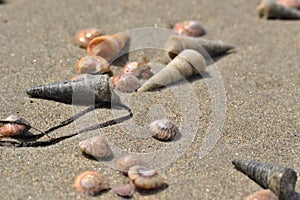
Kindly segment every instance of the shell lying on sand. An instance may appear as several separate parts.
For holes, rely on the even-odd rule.
[[[182,35],[184,35],[192,37],[199,37],[205,35],[206,33],[205,29],[204,29],[200,23],[200,22],[193,20],[190,20],[186,21],[179,22],[174,26],[173,30]]]
[[[133,62],[129,62],[131,63],[126,64],[123,69],[123,73],[126,74],[130,74],[138,78],[149,79],[153,74],[151,70],[151,67],[145,63]]]
[[[149,126],[150,133],[154,136],[153,137],[159,140],[166,141],[172,140],[176,135],[179,131],[175,124],[171,121],[168,119],[160,119],[152,122]]]
[[[119,185],[112,187],[112,191],[116,194],[122,197],[126,197],[129,198],[133,196],[135,189],[135,187],[133,185],[129,184],[122,184],[124,185]]]
[[[101,30],[96,28],[88,28],[90,29],[86,29],[80,30],[80,31],[76,33],[75,39],[76,45],[77,43],[80,47],[85,48],[87,47],[89,42],[94,38],[105,34],[104,31]]]
[[[205,69],[206,65],[206,63],[204,57],[198,52],[194,50],[190,49],[187,49],[183,51],[166,66],[144,83],[138,90],[138,92],[143,92],[147,91],[164,86],[165,86],[178,81],[195,74],[198,74]]]
[[[98,159],[105,158],[112,156],[112,152],[109,146],[105,140],[102,136],[95,136],[97,137],[93,137],[80,142],[79,145],[80,148],[82,152],[86,154],[94,157]]]
[[[78,61],[77,68],[76,68],[78,73],[98,74],[102,74],[110,72],[110,66],[108,62],[103,58],[99,56],[94,56],[88,55],[83,57]]]
[[[128,93],[135,92],[141,85],[141,84],[138,78],[130,74],[122,74],[124,75],[120,75],[113,77],[112,82],[112,87],[117,90],[121,92]]]
[[[274,0],[262,0],[261,4],[257,7],[258,14],[260,18],[273,19],[300,19],[300,12],[299,10],[287,7],[278,3]]]

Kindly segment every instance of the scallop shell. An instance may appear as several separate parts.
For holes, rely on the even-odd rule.
[[[117,160],[116,165],[117,170],[126,174],[127,174],[128,170],[133,166],[138,165],[147,167],[149,165],[146,162],[139,158],[133,155],[125,155]]]
[[[109,62],[117,58],[118,55],[125,46],[129,39],[129,35],[119,33],[119,34],[112,35],[108,35],[97,37],[90,41],[87,48],[87,54],[90,55],[95,55],[100,56],[107,60]]]
[[[300,9],[300,0],[277,0],[277,3],[290,8]]]
[[[144,63],[135,62],[131,62],[127,64],[126,64],[123,69],[123,73],[126,74],[130,74],[138,78],[149,79],[153,74],[151,70],[151,67]]]
[[[129,184],[123,184],[125,185],[120,185],[112,187],[112,191],[116,194],[122,197],[125,197],[129,198],[133,196],[135,189],[135,187],[133,185]]]
[[[133,182],[136,187],[144,189],[154,189],[159,187],[163,185],[164,181],[165,180],[163,176],[159,174],[156,170],[151,170],[143,166],[137,166],[139,165],[135,166],[134,166],[129,169],[128,174],[129,179]]]
[[[179,131],[175,124],[171,121],[168,119],[160,119],[154,121],[149,125],[149,129],[154,138],[164,141],[168,141],[173,139]]]
[[[0,121],[4,125],[0,126],[0,136],[13,136],[20,135],[27,132],[31,129],[31,126],[29,122],[28,122],[24,119],[14,115],[11,115],[6,118],[7,119],[0,120]]]
[[[121,92],[128,93],[136,91],[141,85],[140,81],[134,76],[130,74],[125,74],[121,75],[113,77],[112,82],[113,88]]]
[[[262,190],[255,193],[245,198],[247,199],[244,200],[278,200],[277,196],[270,190],[268,189],[266,190]]]
[[[108,62],[103,58],[99,56],[94,56],[89,55],[82,57],[79,61],[77,65],[77,72],[79,73],[98,74],[102,74],[110,72],[110,66]]]
[[[266,164],[254,161],[249,161],[235,160],[232,162],[236,169],[244,173],[262,187],[268,189],[272,190],[280,199],[287,199],[288,196],[294,196],[294,192],[297,179],[297,173],[292,169],[274,165],[270,164]]]
[[[182,35],[184,35],[192,37],[199,37],[205,35],[206,33],[205,29],[202,26],[198,21],[190,20],[191,21],[186,21],[180,22],[175,25],[173,29],[177,32]]]
[[[258,14],[260,18],[273,19],[300,19],[300,11],[295,9],[284,6],[278,3],[277,4],[275,0],[262,0],[261,4],[257,7]]]
[[[82,152],[86,154],[94,157],[99,159],[102,158],[107,158],[111,156],[112,156],[112,152],[109,146],[105,140],[102,136],[95,136],[97,137],[93,137],[80,142],[79,145],[80,148]]]
[[[108,182],[103,175],[95,171],[86,171],[77,176],[74,183],[74,188],[77,190],[75,191],[87,193],[94,196],[99,194],[102,191],[107,190],[110,188]]]
[[[105,34],[104,31],[101,30],[96,28],[88,28],[90,29],[86,29],[80,30],[80,31],[76,33],[75,40],[76,44],[83,48],[85,48],[89,45],[88,44],[93,38],[101,36]]]

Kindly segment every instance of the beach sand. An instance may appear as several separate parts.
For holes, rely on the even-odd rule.
[[[76,175],[87,170],[95,170],[104,174],[111,184],[130,182],[128,178],[119,173],[106,162],[100,162],[84,157],[78,147],[78,142],[95,135],[104,134],[112,144],[128,152],[157,155],[157,159],[152,162],[166,178],[167,186],[157,190],[135,192],[133,199],[242,199],[254,192],[261,189],[257,184],[235,169],[231,163],[233,159],[255,160],[272,163],[292,168],[299,173],[300,169],[299,144],[300,107],[299,103],[300,65],[299,59],[300,45],[300,21],[268,20],[258,19],[256,10],[259,0],[251,1],[233,0],[229,1],[217,0],[188,0],[180,3],[176,1],[143,1],[139,0],[117,1],[67,0],[63,1],[15,0],[7,0],[5,4],[0,4],[0,59],[1,101],[0,116],[4,118],[12,114],[18,114],[29,121],[35,126],[45,130],[85,109],[85,107],[68,105],[51,101],[29,98],[25,91],[29,87],[68,79],[76,73],[76,64],[81,57],[85,55],[85,50],[74,45],[73,40],[76,32],[84,28],[97,27],[111,34],[146,27],[171,28],[176,22],[191,19],[200,21],[207,31],[205,38],[223,41],[236,46],[236,51],[220,58],[214,64],[207,67],[207,74],[154,92],[121,95],[127,105],[132,109],[133,117],[119,124],[83,133],[50,146],[21,148],[0,147],[0,199],[121,199],[110,191],[103,193],[99,196],[93,197],[75,192],[73,185]],[[76,122],[50,133],[53,138],[71,134],[90,126],[128,115],[124,110],[98,109],[94,112],[88,113]],[[146,136],[138,126],[147,126],[152,120],[167,116],[183,129],[181,138],[173,142],[163,143]],[[131,60],[145,58],[153,62],[159,62],[163,55],[160,51],[146,51],[129,58]],[[213,71],[222,78],[214,81]],[[181,141],[187,141],[181,146],[171,146]],[[213,123],[220,130],[214,131]],[[208,147],[211,152],[206,152],[204,147]],[[296,188],[300,192],[300,183]],[[150,32],[145,38],[152,36]]]

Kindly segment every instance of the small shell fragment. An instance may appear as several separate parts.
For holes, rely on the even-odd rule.
[[[133,166],[138,165],[147,167],[149,165],[146,162],[139,158],[133,155],[126,155],[117,160],[116,165],[117,170],[126,174],[127,174],[128,170]]]
[[[268,190],[261,190],[250,195],[251,196],[246,197],[246,199],[244,200],[278,200],[278,198],[271,190],[267,189]]]
[[[168,119],[160,119],[152,122],[149,126],[150,133],[151,133],[153,137],[159,140],[165,141],[169,141],[173,139],[179,131],[175,124],[170,120]]]
[[[129,169],[128,174],[129,179],[134,183],[136,187],[143,189],[153,189],[158,188],[163,185],[164,181],[165,180],[163,176],[159,174],[156,170],[151,170],[143,166],[137,166],[139,165],[135,166],[134,166]]]
[[[193,37],[199,37],[205,35],[206,33],[205,29],[202,26],[199,22],[194,20],[189,20],[191,21],[185,21],[177,23],[174,27],[174,30],[179,33],[179,34],[188,36]]]
[[[79,61],[77,65],[77,72],[79,73],[98,74],[102,74],[110,72],[110,66],[108,62],[103,58],[99,56],[94,56],[89,55],[82,57]]]
[[[111,156],[112,156],[112,152],[109,146],[105,140],[102,136],[95,136],[97,137],[93,137],[80,142],[79,145],[80,148],[82,152],[86,154],[94,157],[99,159],[103,158],[107,158]]]
[[[153,74],[151,70],[151,67],[144,63],[135,62],[131,62],[127,64],[126,64],[123,69],[123,73],[126,74],[130,74],[138,78],[149,79]]]
[[[101,30],[96,28],[88,28],[90,29],[86,29],[80,30],[80,31],[76,33],[75,40],[76,44],[83,48],[85,48],[89,45],[88,44],[93,38],[104,35],[105,34],[104,31]]]
[[[122,74],[124,75],[120,75],[113,77],[112,82],[112,84],[113,88],[119,91],[124,93],[128,93],[135,92],[141,85],[140,81],[134,76],[130,74]]]
[[[125,184],[123,185],[119,185],[112,187],[112,191],[116,194],[122,197],[126,197],[129,198],[133,196],[135,189],[135,187],[133,185],[129,184]]]
[[[0,136],[13,136],[20,135],[27,132],[32,128],[29,122],[28,122],[24,119],[14,115],[10,115],[5,119],[1,120],[2,126],[0,126]]]
[[[77,190],[75,191],[87,193],[94,196],[99,194],[102,191],[107,190],[110,188],[108,182],[103,175],[95,171],[86,171],[77,176],[74,183],[74,188]]]

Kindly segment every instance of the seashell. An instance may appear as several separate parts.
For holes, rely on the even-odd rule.
[[[74,76],[70,79],[72,81],[80,79],[85,78],[88,76],[91,76],[91,74],[87,74],[83,73],[84,74],[78,74]]]
[[[88,155],[92,156],[96,158],[107,158],[111,156],[112,156],[112,152],[109,146],[105,140],[102,136],[95,136],[97,137],[93,137],[80,142],[79,145],[80,148],[82,152]]]
[[[300,0],[277,0],[277,3],[290,8],[300,9]]]
[[[106,75],[95,75],[93,76],[89,76],[85,78],[76,80],[74,81],[70,81],[58,82],[45,85],[37,86],[26,90],[27,94],[34,98],[38,98],[52,100],[69,104],[80,105],[87,105],[96,104],[98,105],[110,103],[112,101],[116,102],[120,102],[119,97],[110,89],[109,82],[109,77]]]
[[[112,191],[116,194],[122,197],[125,197],[129,198],[133,196],[135,189],[135,187],[133,185],[129,184],[123,184],[125,185],[120,185],[112,187]]]
[[[7,119],[0,120],[0,121],[4,125],[0,126],[0,136],[13,136],[20,135],[27,132],[31,129],[31,126],[29,122],[28,122],[24,119],[14,115],[11,115],[6,118]]]
[[[79,61],[77,65],[77,72],[79,73],[98,74],[102,74],[110,72],[110,66],[108,62],[103,58],[99,56],[94,56],[89,55],[82,57]]]
[[[167,85],[183,79],[186,77],[196,74],[198,74],[205,69],[206,63],[203,56],[201,54],[194,50],[190,49],[187,49],[183,51],[166,66],[162,69],[156,74],[144,83],[138,90],[138,92],[143,92]]]
[[[90,41],[90,42],[87,47],[87,54],[96,56],[94,55],[100,56],[107,60],[109,62],[115,59],[121,51],[125,46],[129,39],[129,35],[128,35],[120,33],[118,34],[112,35],[108,35],[97,37]]]
[[[154,121],[149,125],[149,129],[154,138],[164,141],[168,141],[173,139],[179,131],[178,129],[173,122],[168,119],[160,119]]]
[[[103,175],[95,171],[86,171],[77,176],[74,183],[74,188],[77,190],[75,191],[87,193],[94,196],[99,194],[102,191],[107,190],[110,188],[108,182]]]
[[[128,93],[136,91],[141,85],[140,81],[134,76],[130,74],[124,74],[122,75],[121,75],[113,77],[112,82],[112,84],[113,88],[121,92]]]
[[[117,170],[126,174],[131,167],[136,165],[143,166],[147,167],[149,165],[146,162],[137,157],[133,155],[126,155],[122,157],[116,162],[116,166]]]
[[[260,18],[271,19],[300,19],[300,11],[295,9],[290,8],[282,5],[278,3],[277,4],[275,0],[263,0],[259,6],[257,8],[258,14]]]
[[[278,200],[277,196],[270,190],[268,189],[266,190],[262,190],[255,193],[245,198],[247,199],[244,200]]]
[[[87,47],[89,42],[96,37],[97,37],[101,36],[105,34],[104,31],[101,30],[96,28],[88,28],[90,29],[86,29],[80,30],[80,31],[76,33],[75,39],[75,43],[80,46],[80,47],[85,48]]]
[[[136,187],[143,189],[154,189],[160,187],[164,182],[165,178],[161,175],[155,170],[151,170],[143,166],[137,166],[139,165],[135,166],[134,166],[129,169],[128,174],[129,179],[133,182]]]
[[[166,61],[169,62],[175,57],[182,51],[185,49],[192,49],[197,51],[205,56],[207,55],[207,53],[212,57],[229,52],[229,51],[234,49],[235,47],[232,45],[221,42],[218,42],[201,38],[193,38],[185,36],[175,35],[171,35],[173,36],[170,36],[165,45],[166,55],[165,53]]]
[[[285,168],[280,166],[276,166],[271,164],[266,164],[254,161],[233,160],[232,162],[236,169],[242,172],[262,187],[266,189],[270,189],[280,199],[293,199],[292,197],[296,196],[295,192],[294,192],[297,179],[297,174],[293,169],[289,168]]]
[[[199,37],[205,35],[206,33],[205,29],[202,26],[198,21],[190,20],[192,21],[185,21],[177,23],[174,27],[173,30],[182,35],[184,35],[192,37]]]
[[[131,62],[127,64],[126,64],[123,69],[123,73],[126,74],[130,74],[138,78],[149,79],[153,74],[151,70],[151,67],[147,65],[144,63],[135,62]]]

